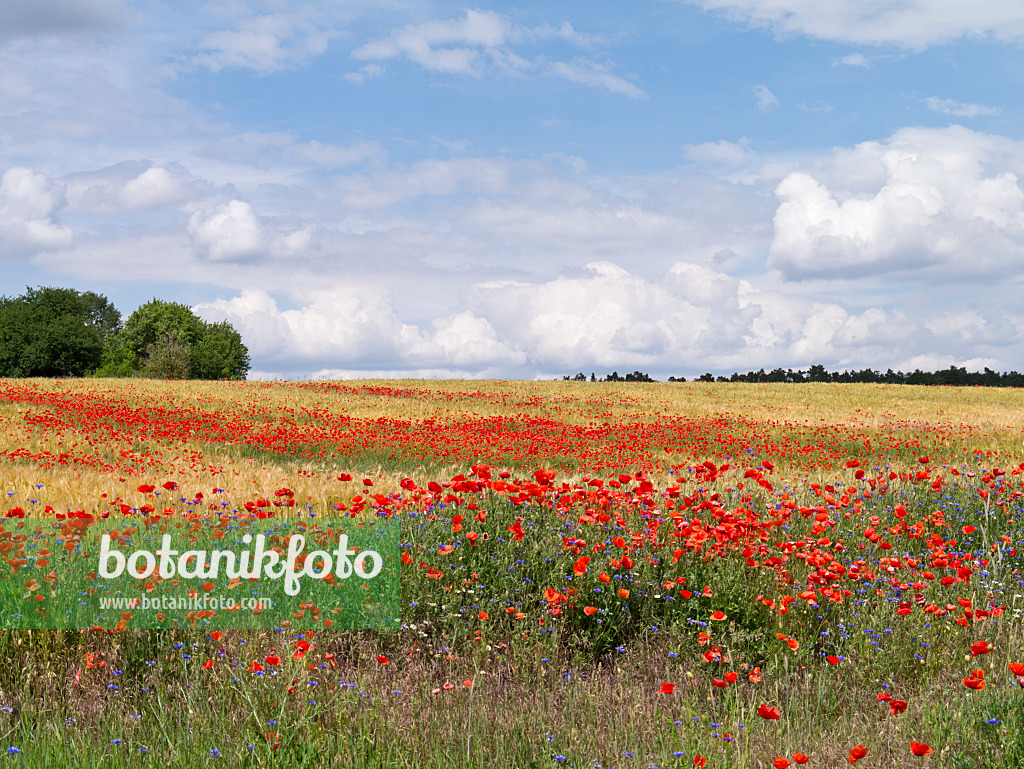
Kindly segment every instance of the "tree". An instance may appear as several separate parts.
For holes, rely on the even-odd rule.
[[[831,378],[830,374],[822,364],[816,364],[809,367],[808,372],[807,381],[812,382],[829,382]]]
[[[181,379],[200,378],[193,376],[193,370],[190,364],[190,351],[176,336],[168,335],[159,339],[148,348],[143,367],[144,376],[163,379]]]
[[[122,330],[107,346],[100,374],[107,376],[129,376],[134,374],[154,378],[179,379],[244,379],[250,368],[249,353],[239,334],[227,321],[208,323],[197,317],[187,305],[154,299],[140,307],[127,319]]]
[[[45,376],[83,376],[96,370],[102,362],[104,346],[120,329],[120,314],[105,296],[63,288],[43,287],[36,289],[28,288],[24,297],[0,298],[0,376],[15,377]]]
[[[626,382],[654,382],[654,380],[646,373],[636,370],[631,374],[626,374],[625,379]]]
[[[250,358],[247,347],[243,343],[240,333],[225,320],[218,323],[206,323],[202,336],[192,349],[190,360],[193,378],[202,379],[230,379],[237,380],[245,378],[251,366]]]

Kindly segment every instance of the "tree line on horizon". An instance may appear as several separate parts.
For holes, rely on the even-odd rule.
[[[0,297],[0,377],[126,377],[135,376],[166,379],[244,380],[250,368],[249,353],[239,334],[228,322],[210,323],[201,319],[186,305],[154,299],[138,308],[123,323],[121,314],[104,295],[65,288],[39,287],[17,297]]]
[[[621,377],[615,370],[612,373],[602,378],[597,378],[595,373],[591,373],[589,381],[594,382],[656,382],[648,374],[637,371]],[[588,381],[587,376],[582,371],[573,377],[567,375],[563,377],[563,381]],[[686,381],[684,379],[676,381]]]
[[[944,386],[1024,387],[1024,375],[1016,371],[999,373],[986,367],[980,372],[971,372],[962,367],[951,366],[946,370],[932,372],[917,370],[907,373],[890,369],[883,373],[870,369],[857,370],[829,371],[820,363],[800,370],[777,368],[767,372],[763,369],[742,373],[734,373],[728,376],[706,373],[692,380],[697,382],[742,383],[864,383]],[[603,378],[599,378],[592,372],[589,378],[589,382],[657,382],[647,374],[637,371],[623,377],[614,372]],[[588,381],[588,377],[581,372],[574,376],[563,376],[563,381]],[[686,377],[669,376],[667,382],[687,382]]]

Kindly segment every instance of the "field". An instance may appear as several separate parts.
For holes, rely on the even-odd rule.
[[[441,382],[181,383],[138,380],[0,380],[0,477],[6,514],[0,573],[41,567],[19,544],[18,532],[87,517],[158,521],[254,515],[398,519],[402,629],[395,631],[292,630],[10,630],[0,634],[0,749],[8,763],[36,766],[613,767],[954,767],[1024,767],[1024,531],[1024,398],[1018,390],[867,385],[620,384],[563,382]]]

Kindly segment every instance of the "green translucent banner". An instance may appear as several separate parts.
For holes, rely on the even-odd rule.
[[[211,517],[179,516],[100,519],[78,515],[61,520],[23,518],[0,519],[0,629],[163,629],[193,627],[211,629],[293,628],[298,629],[396,629],[400,625],[398,520],[385,518],[261,517],[237,514]]]

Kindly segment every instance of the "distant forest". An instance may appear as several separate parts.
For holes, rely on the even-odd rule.
[[[793,383],[821,382],[826,383],[867,383],[945,386],[1024,387],[1024,375],[1015,371],[1000,373],[986,367],[982,372],[969,372],[965,368],[952,366],[946,370],[931,372],[917,370],[907,373],[890,369],[883,373],[868,369],[854,371],[830,372],[822,365],[814,365],[805,370],[798,370],[777,368],[767,372],[763,369],[742,374],[734,373],[728,376],[706,373],[693,380],[703,382]],[[637,371],[621,377],[616,371],[600,379],[593,373],[588,377],[582,372],[574,376],[564,376],[563,381],[620,382],[657,382],[645,373]],[[670,376],[668,382],[685,382],[687,378]]]

